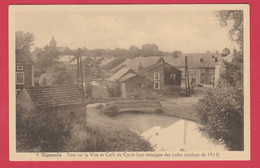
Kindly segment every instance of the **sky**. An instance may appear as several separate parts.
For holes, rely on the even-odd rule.
[[[153,8],[153,10],[120,10],[120,6],[109,10],[91,10],[47,11],[39,11],[35,10],[29,11],[19,11],[15,13],[15,31],[31,32],[35,36],[34,47],[43,47],[47,45],[53,36],[57,42],[57,46],[64,47],[68,47],[72,49],[76,49],[80,47],[85,47],[89,49],[94,49],[98,48],[109,49],[121,48],[128,49],[132,45],[139,47],[147,43],[151,44],[153,43],[157,44],[160,50],[170,52],[178,50],[184,53],[194,53],[210,51],[211,52],[221,51],[226,47],[233,49],[237,45],[228,39],[228,27],[221,27],[219,23],[218,19],[215,15],[217,11],[209,10],[165,10]]]

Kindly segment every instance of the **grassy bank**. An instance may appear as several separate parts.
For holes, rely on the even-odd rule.
[[[87,130],[88,136],[91,140],[90,141],[89,147],[86,149],[89,151],[152,151],[153,149],[149,142],[144,139],[138,134],[130,130],[120,122],[112,119],[109,117],[104,115],[101,111],[96,109],[94,105],[93,107],[88,107],[87,110]],[[96,138],[96,142],[94,142],[95,140]]]
[[[193,121],[198,122],[199,122],[199,119],[195,110],[195,107],[198,102],[202,97],[194,96],[190,97],[181,97],[173,99],[169,99],[164,101],[161,101],[162,104],[165,109],[164,115],[167,115],[176,117]]]

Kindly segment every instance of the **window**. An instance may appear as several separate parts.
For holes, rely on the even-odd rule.
[[[203,72],[201,75],[201,83],[204,84],[205,76],[205,74]]]
[[[23,70],[23,66],[17,66],[17,70]]]
[[[155,74],[154,72],[154,80],[160,80],[160,73],[156,72]]]
[[[176,74],[174,73],[172,74],[170,74],[170,80],[175,80],[176,78]]]
[[[154,84],[154,89],[160,89],[160,81],[155,81]]]
[[[16,72],[16,84],[24,84],[24,72]]]

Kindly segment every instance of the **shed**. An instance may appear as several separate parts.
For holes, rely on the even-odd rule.
[[[41,86],[29,87],[23,88],[23,89],[19,94],[16,99],[16,104],[19,105],[24,108],[28,111],[33,111],[36,109],[49,107],[47,109],[56,114],[57,118],[64,118],[71,119],[72,117],[78,120],[85,120],[86,118],[86,101],[80,93],[77,87],[73,85],[57,85],[53,86]]]
[[[121,93],[122,97],[130,97],[134,96],[135,97],[145,96],[150,95],[148,94],[152,92],[150,92],[153,87],[153,82],[147,79],[143,76],[141,76],[135,73],[130,72],[121,77],[119,80],[121,84]]]

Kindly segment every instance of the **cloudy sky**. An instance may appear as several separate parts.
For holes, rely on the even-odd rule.
[[[131,45],[135,45],[141,48],[142,44],[149,43],[154,43],[158,45],[160,50],[171,52],[178,49],[184,53],[197,52],[204,52],[209,51],[214,52],[217,50],[221,52],[226,46],[231,49],[237,46],[228,39],[228,28],[220,26],[214,10],[189,10],[189,7],[185,10],[165,10],[153,8],[152,10],[122,10],[122,5],[109,10],[99,8],[99,10],[71,10],[67,11],[53,10],[45,11],[41,10],[19,11],[15,13],[15,30],[33,33],[35,38],[34,47],[43,47],[48,44],[53,35],[59,46],[67,46],[72,49],[80,47],[85,47],[89,49],[94,49],[99,48],[110,49],[121,48],[128,49]]]

